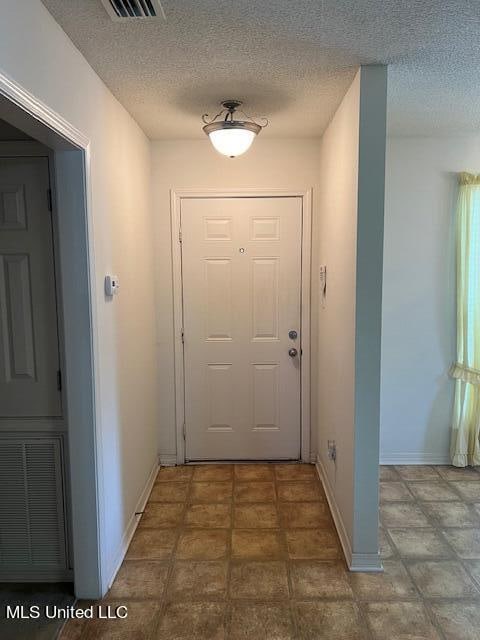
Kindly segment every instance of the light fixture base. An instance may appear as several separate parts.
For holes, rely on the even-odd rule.
[[[221,104],[224,108],[233,113],[235,110],[243,104],[240,100],[229,99],[221,102]]]

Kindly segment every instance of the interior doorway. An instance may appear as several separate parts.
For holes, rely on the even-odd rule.
[[[180,337],[176,351],[177,393],[177,424],[181,429],[182,444],[178,461],[237,460],[309,460],[309,334],[310,220],[306,194],[270,193],[209,193],[199,194],[175,194],[173,212],[176,314],[175,321]]]
[[[89,202],[90,184],[89,139],[67,121],[20,85],[0,72],[0,118],[23,133],[23,157],[36,157],[39,145],[48,152],[40,154],[49,158],[49,175],[53,208],[58,212],[52,234],[56,236],[55,271],[55,290],[61,303],[61,314],[53,314],[47,322],[49,326],[45,339],[49,345],[50,360],[45,370],[45,382],[48,408],[38,406],[38,411],[54,414],[46,421],[43,415],[41,429],[51,420],[64,421],[62,438],[65,478],[63,488],[71,503],[71,555],[54,571],[52,566],[38,565],[31,570],[3,577],[21,582],[73,580],[76,597],[101,597],[106,588],[106,579],[102,572],[101,504],[103,499],[98,482],[102,474],[101,462],[96,454],[99,444],[95,398],[98,392],[97,360],[98,346],[96,341],[93,254],[92,222]],[[10,188],[7,192],[8,224],[22,225],[21,203],[23,196]],[[16,294],[22,291],[28,260],[15,262],[13,271]],[[51,293],[51,265],[47,267],[49,251],[44,251],[42,286]],[[16,304],[18,318],[28,318],[28,296],[21,295]],[[47,453],[56,461],[54,476],[62,465],[61,449],[53,444]],[[28,339],[25,338],[22,355],[24,371],[32,370],[32,363],[28,359]],[[29,435],[37,446],[39,439],[34,420],[24,417],[32,428]],[[59,500],[67,501],[65,495],[56,494],[53,499],[65,519],[65,509],[60,508]],[[55,547],[55,541],[48,533],[41,540],[42,545]],[[47,189],[43,202],[48,214],[50,196]],[[15,463],[15,456],[10,450],[5,457],[10,464]],[[57,357],[60,361],[61,381],[58,371],[52,363]],[[24,447],[20,462],[26,463],[26,452]],[[39,472],[45,471],[45,464],[35,465]],[[53,387],[48,373],[54,369]],[[29,275],[31,282],[38,276],[31,271]],[[58,431],[50,439],[60,438]],[[6,522],[13,519],[7,512]],[[11,141],[3,144],[3,152]],[[28,332],[28,321],[25,325],[26,337]],[[35,483],[37,491],[43,485]],[[58,337],[55,332],[55,323],[58,328]],[[58,341],[64,348],[58,350]]]
[[[69,543],[67,426],[62,389],[63,348],[55,241],[58,236],[53,204],[50,172],[52,168],[48,149],[34,141],[0,142],[0,459],[1,494],[0,507],[0,580],[72,580]]]

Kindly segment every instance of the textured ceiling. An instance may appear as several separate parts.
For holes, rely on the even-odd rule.
[[[203,112],[214,113],[221,99],[230,97],[244,99],[246,112],[269,117],[271,124],[262,134],[276,137],[321,135],[352,79],[358,64],[389,63],[389,132],[402,135],[466,133],[480,129],[480,0],[256,0],[162,0],[167,20],[133,20],[121,23],[111,21],[99,0],[41,0],[103,80],[152,139],[201,137],[200,117]]]

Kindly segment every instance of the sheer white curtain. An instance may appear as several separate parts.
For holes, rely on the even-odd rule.
[[[451,374],[456,380],[451,452],[452,462],[455,466],[480,465],[480,175],[461,173],[459,177],[460,188],[456,215],[457,253],[457,362],[452,366]]]

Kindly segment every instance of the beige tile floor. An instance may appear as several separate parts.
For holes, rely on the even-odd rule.
[[[247,640],[480,640],[480,473],[475,470],[458,470],[451,467],[403,466],[381,468],[381,496],[380,531],[385,570],[384,574],[355,574],[347,572],[326,500],[313,466],[294,464],[253,464],[188,466],[162,469],[122,567],[104,603],[128,605],[128,620],[68,622],[61,637],[65,640],[180,640],[184,639]]]

